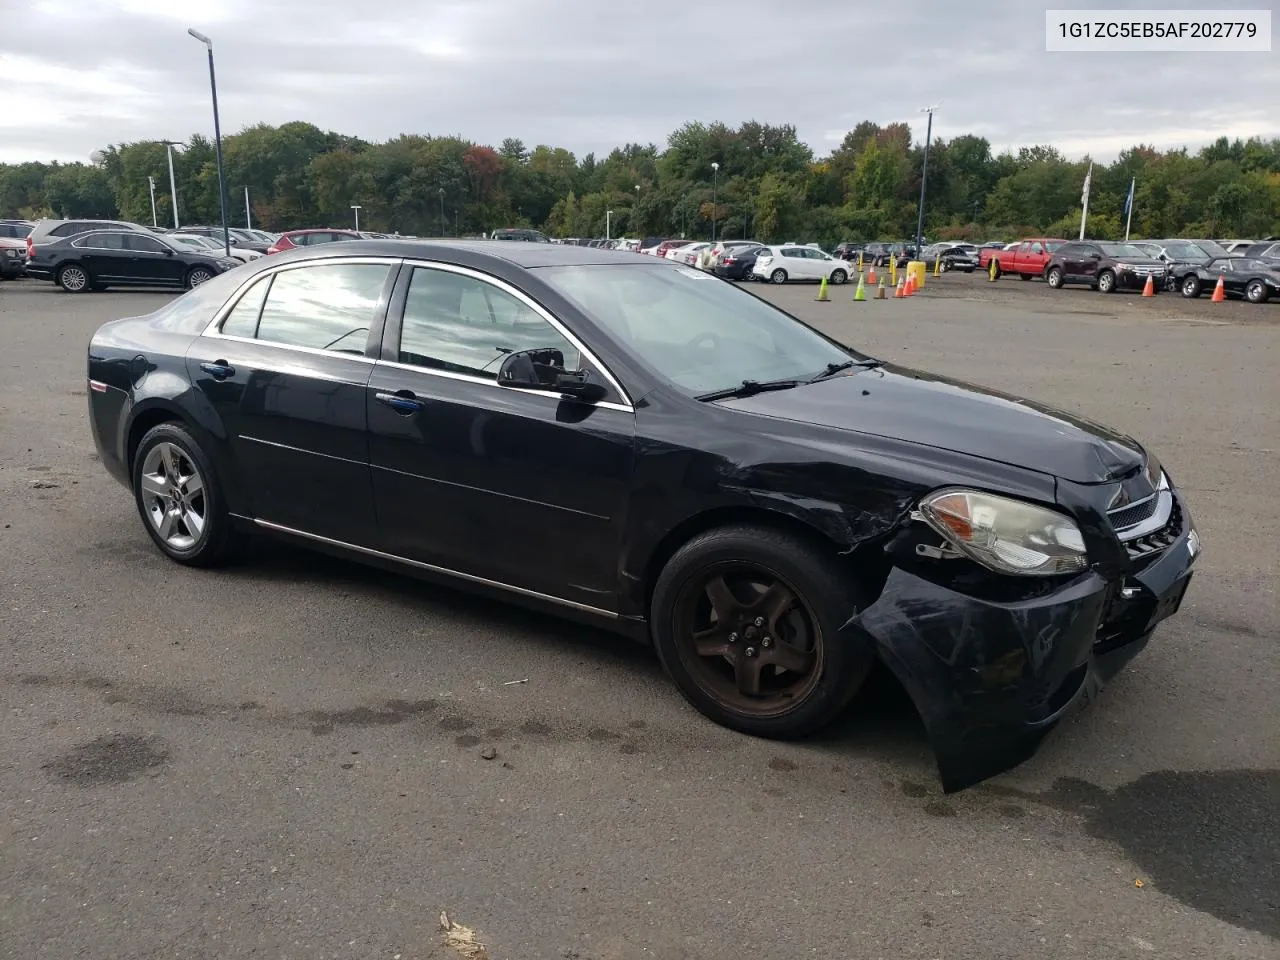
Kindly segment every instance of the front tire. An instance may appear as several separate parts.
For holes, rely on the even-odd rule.
[[[830,282],[835,285],[840,285],[845,283],[848,277],[846,272],[841,269],[835,269],[830,276]]]
[[[92,280],[87,269],[81,265],[72,263],[63,266],[58,270],[56,281],[64,290],[70,293],[83,293],[92,289]]]
[[[234,531],[213,465],[191,432],[179,423],[161,423],[147,432],[139,443],[132,467],[132,478],[136,504],[143,523],[153,541],[170,559],[185,565],[201,567],[214,565],[226,558],[234,548]]]
[[[1105,294],[1115,293],[1116,287],[1116,274],[1110,270],[1105,270],[1098,275],[1097,286],[1099,291]]]
[[[1265,302],[1269,296],[1269,291],[1264,283],[1260,280],[1253,280],[1246,286],[1245,296],[1249,303],[1260,304]]]
[[[185,280],[185,287],[189,290],[213,278],[213,272],[204,267],[194,267],[188,273]]]
[[[656,582],[651,610],[652,635],[659,658],[684,697],[705,716],[729,728],[757,736],[785,739],[810,735],[832,721],[856,694],[874,661],[871,650],[840,630],[852,613],[865,605],[865,598],[831,559],[796,536],[765,527],[735,525],[706,531],[682,546],[667,564]]]
[[[1201,283],[1199,277],[1192,275],[1184,279],[1181,286],[1182,297],[1190,299],[1198,298],[1201,293]]]
[[[785,270],[780,268],[773,271],[770,275],[770,281],[775,284],[781,284],[785,283],[787,279],[787,275]]]

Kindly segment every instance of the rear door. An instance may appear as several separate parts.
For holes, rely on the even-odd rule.
[[[369,469],[365,393],[398,260],[364,258],[303,261],[256,277],[230,310],[194,342],[187,355],[188,374],[221,425],[244,489],[249,493],[254,518],[271,526],[356,545],[371,547],[376,536]]]
[[[516,289],[481,272],[443,265],[405,267],[389,313],[383,352],[366,391],[374,495],[383,551],[437,568],[599,609],[616,611],[620,546],[630,488],[635,429],[633,408],[618,388],[553,317]],[[565,399],[553,392],[498,387],[495,374],[507,352],[544,347],[562,351],[567,369],[580,365],[608,390],[607,399],[594,405]]]
[[[125,232],[95,231],[71,241],[71,245],[76,251],[76,257],[87,269],[93,281],[105,283],[112,282],[130,282],[133,278],[131,255],[125,248]]]

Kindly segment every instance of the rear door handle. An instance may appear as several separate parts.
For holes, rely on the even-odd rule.
[[[200,369],[218,380],[222,380],[235,375],[235,368],[229,365],[223,360],[218,360],[213,362],[201,362]]]
[[[410,391],[405,390],[395,393],[379,392],[375,394],[375,400],[391,408],[397,413],[408,416],[420,411],[424,405],[422,400],[418,398]]]

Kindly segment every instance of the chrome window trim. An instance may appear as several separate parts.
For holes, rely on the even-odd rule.
[[[507,282],[477,270],[452,264],[398,257],[352,255],[348,256],[299,261],[261,270],[237,287],[203,330],[201,336],[238,342],[269,346],[277,349],[327,357],[338,357],[441,377],[483,384],[502,390],[511,390],[532,395],[558,397],[557,392],[503,386],[488,378],[427,368],[391,361],[254,338],[223,334],[219,328],[251,286],[283,271],[311,266],[349,264],[382,264],[391,267],[397,265],[443,270],[470,277],[490,284],[514,296],[545,320],[598,369],[624,402],[601,401],[590,405],[634,414],[633,402],[609,369],[565,326],[534,300]]]
[[[326,544],[354,552],[395,562],[434,573],[489,587],[495,588],[534,599],[572,608],[613,620],[620,619],[617,612],[485,578],[444,567],[415,560],[367,547],[357,545],[278,524],[254,517],[253,522],[260,527],[280,533],[299,537]]]

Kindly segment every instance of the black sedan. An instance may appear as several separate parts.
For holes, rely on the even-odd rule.
[[[735,248],[725,252],[724,257],[715,264],[714,273],[718,276],[728,280],[747,281],[754,280],[753,271],[757,258],[763,253],[768,252],[768,248],[763,246],[752,246]]]
[[[190,249],[148,232],[102,230],[49,239],[37,246],[26,266],[28,276],[57,283],[66,291],[76,293],[105,289],[110,285],[159,287],[189,289],[241,265],[239,260]]]
[[[1197,298],[1203,293],[1212,293],[1220,277],[1223,281],[1224,297],[1246,299],[1251,303],[1264,303],[1273,296],[1280,295],[1280,264],[1253,258],[1229,257],[1214,259],[1203,265],[1176,264],[1173,282],[1186,298]]]
[[[180,564],[209,566],[236,550],[250,533],[264,534],[581,619],[650,643],[683,695],[710,719],[754,735],[789,739],[814,732],[839,715],[879,660],[912,696],[932,740],[945,790],[958,790],[1021,761],[1066,712],[1087,701],[1180,606],[1200,545],[1185,501],[1155,457],[1125,434],[1013,397],[885,363],[837,343],[742,288],[676,263],[568,245],[363,241],[288,251],[215,278],[149,315],[104,324],[88,344],[89,414],[102,465],[132,491],[143,526],[158,548]]]

